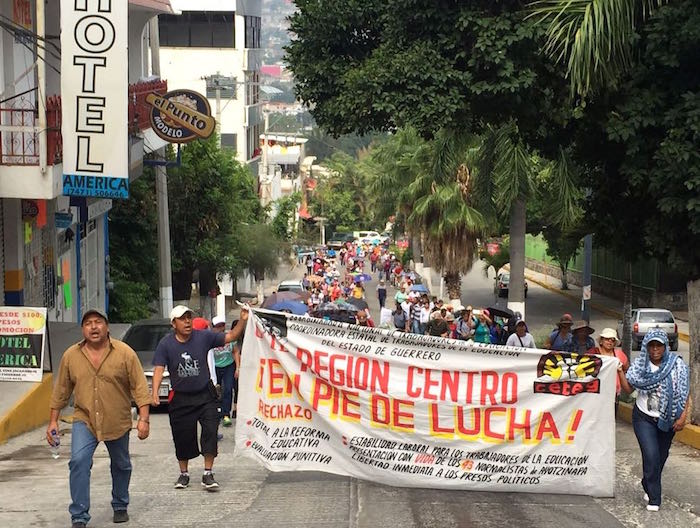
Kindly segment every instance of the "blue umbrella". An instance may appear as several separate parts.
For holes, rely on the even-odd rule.
[[[358,283],[361,282],[367,282],[371,281],[372,277],[368,274],[361,273],[354,276],[354,282]]]
[[[425,285],[421,284],[415,284],[410,287],[410,291],[416,292],[419,293],[429,293],[429,291]]]
[[[279,311],[287,310],[294,314],[299,315],[304,315],[307,311],[307,305],[301,302],[289,300],[279,302],[269,307],[269,309]]]

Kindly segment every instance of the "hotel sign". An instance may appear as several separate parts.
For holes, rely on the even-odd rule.
[[[63,161],[63,195],[109,198],[128,198],[129,165],[128,160],[128,2],[121,0],[61,0],[61,70]]]

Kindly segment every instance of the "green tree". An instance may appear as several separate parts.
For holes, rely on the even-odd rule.
[[[546,157],[557,153],[558,144],[569,140],[565,131],[573,110],[568,106],[568,88],[561,71],[540,53],[544,40],[544,31],[525,19],[524,2],[454,1],[436,3],[432,1],[376,0],[348,4],[330,9],[326,2],[298,0],[298,10],[290,19],[290,29],[296,36],[287,48],[286,59],[295,75],[297,95],[310,106],[318,124],[335,135],[351,132],[388,131],[411,126],[426,138],[448,133],[469,132],[486,136],[491,129],[502,141],[485,143],[504,158],[482,164],[481,177],[498,179],[498,185],[484,186],[496,192],[491,195],[511,228],[512,275],[509,296],[510,302],[522,302],[524,298],[524,254],[525,210],[533,168],[529,162],[534,149]],[[446,232],[440,222],[429,227],[432,232]],[[418,225],[424,224],[432,215],[426,214]],[[484,158],[493,158],[492,154],[484,152]],[[466,247],[461,255],[470,255]],[[432,146],[448,145],[443,141]],[[510,201],[499,201],[499,195]],[[419,218],[414,208],[414,221]]]
[[[297,192],[287,196],[283,197],[276,201],[275,208],[276,212],[274,217],[271,222],[272,229],[278,239],[289,242],[293,240],[296,234],[295,216],[301,199],[301,194]]]
[[[206,291],[215,286],[218,273],[226,273],[236,276],[244,269],[243,249],[240,244],[247,241],[235,235],[242,225],[262,216],[262,210],[256,194],[253,179],[248,170],[237,162],[230,153],[219,149],[217,137],[213,136],[209,139],[196,141],[182,148],[182,166],[168,169],[169,200],[174,299],[189,299],[194,271],[199,270],[200,285]]]
[[[263,303],[263,281],[267,278],[276,277],[280,261],[284,254],[286,246],[277,236],[272,225],[257,223],[248,225],[241,225],[239,229],[238,238],[240,250],[240,256],[246,268],[255,279],[257,292],[258,302]]]
[[[145,167],[143,175],[131,183],[129,200],[115,200],[109,214],[110,256],[109,270],[114,287],[110,292],[109,318],[114,322],[132,322],[137,319],[148,318],[151,314],[150,305],[158,296],[158,266],[157,227],[154,170],[150,167]]]

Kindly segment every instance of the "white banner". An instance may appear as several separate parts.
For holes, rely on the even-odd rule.
[[[128,2],[124,0],[61,0],[61,77],[63,164],[63,195],[127,198],[128,192]]]
[[[46,336],[47,310],[43,307],[20,307],[0,307],[0,381],[27,381],[38,382],[42,381],[44,352]]]
[[[478,344],[357,326],[260,310],[249,318],[243,346],[236,429],[236,452],[254,458],[272,471],[317,470],[398,486],[494,491],[579,494],[603,497],[613,496],[615,441],[614,409],[616,364],[612,358]]]

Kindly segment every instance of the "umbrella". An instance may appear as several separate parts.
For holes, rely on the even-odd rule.
[[[288,311],[294,314],[299,315],[304,315],[307,311],[307,305],[299,301],[290,300],[288,301],[282,301],[275,304],[269,307],[269,309],[279,311]]]
[[[348,302],[340,301],[342,302],[335,301],[337,302],[325,302],[321,304],[314,310],[313,314],[321,314],[325,313],[346,311],[347,312],[357,312],[358,308],[354,305]]]
[[[284,301],[290,301],[294,300],[299,301],[302,297],[299,292],[291,291],[284,291],[280,292],[274,293],[265,298],[261,306],[263,308],[268,308],[277,303]]]
[[[368,308],[368,304],[364,299],[352,297],[348,299],[347,303],[352,305],[356,307],[358,311],[359,310],[365,310]]]
[[[364,273],[360,273],[358,274],[353,274],[354,276],[354,282],[358,283],[359,282],[368,282],[372,280],[372,276]]]
[[[504,309],[493,307],[489,307],[488,310],[491,316],[497,316],[502,318],[507,319],[515,315],[513,311],[507,308],[502,308]]]
[[[416,292],[419,293],[429,293],[428,289],[425,285],[421,284],[415,284],[410,287],[410,291]]]

